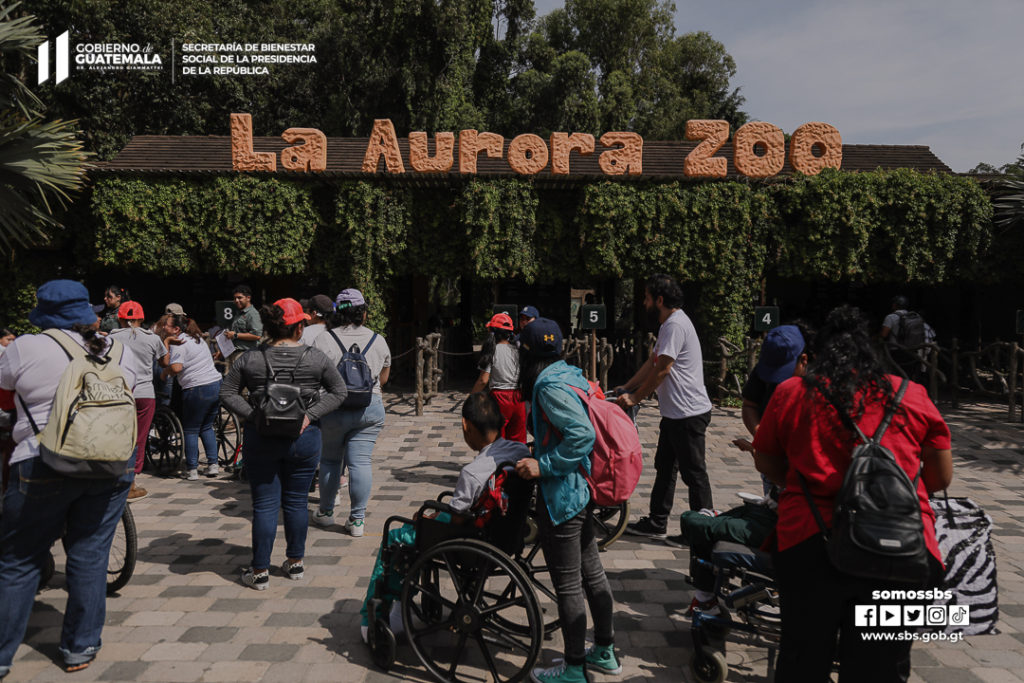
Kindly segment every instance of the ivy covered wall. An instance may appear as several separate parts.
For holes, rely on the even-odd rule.
[[[183,179],[99,176],[89,200],[92,224],[81,237],[78,261],[147,273],[228,273],[239,276],[316,274],[342,286],[358,286],[367,293],[377,327],[387,325],[383,294],[399,275],[452,276],[467,273],[484,280],[510,279],[585,282],[642,277],[659,270],[702,285],[701,313],[708,341],[723,334],[736,339],[744,333],[763,278],[769,274],[835,281],[936,283],[977,278],[992,238],[990,200],[973,179],[901,170],[854,174],[828,170],[820,175],[773,182],[638,183],[600,182],[573,189],[547,189],[524,179],[476,179],[449,186],[415,188],[383,181],[312,181],[241,175]]]

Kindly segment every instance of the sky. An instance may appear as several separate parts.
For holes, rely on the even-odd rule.
[[[982,161],[997,166],[1016,160],[1024,137],[1024,70],[1020,65],[1019,47],[1024,33],[1024,0],[851,0],[676,0],[675,22],[677,34],[705,30],[722,43],[738,64],[733,83],[747,99],[743,109],[754,119],[773,123],[788,133],[807,121],[825,121],[839,129],[845,143],[926,145],[955,172],[967,171]],[[564,5],[564,0],[534,0],[538,17]]]

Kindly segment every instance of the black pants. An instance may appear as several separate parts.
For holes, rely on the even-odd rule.
[[[558,525],[553,525],[544,500],[539,500],[537,518],[540,541],[547,566],[557,595],[558,611],[563,636],[565,661],[570,664],[585,664],[586,611],[588,604],[594,623],[594,641],[599,646],[606,646],[614,643],[613,618],[613,596],[596,544],[591,504],[574,517]]]
[[[710,411],[704,414],[681,419],[661,418],[659,440],[655,458],[656,478],[652,489],[650,503],[650,519],[656,525],[665,530],[674,501],[677,472],[689,489],[689,505],[691,510],[699,510],[703,508],[713,508],[712,491],[705,464],[705,434],[710,421]]]
[[[862,637],[865,632],[903,632],[903,627],[856,627],[854,621],[854,605],[876,605],[880,603],[921,604],[925,601],[872,600],[873,590],[917,590],[934,585],[943,573],[937,561],[932,562],[932,580],[925,586],[878,582],[840,574],[828,560],[823,537],[817,535],[773,556],[782,612],[782,636],[775,679],[777,683],[823,683],[829,680],[833,658],[838,654],[840,683],[905,683],[909,677],[911,641],[866,640]]]

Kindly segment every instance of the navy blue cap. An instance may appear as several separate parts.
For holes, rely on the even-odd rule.
[[[759,378],[768,383],[777,384],[793,376],[794,369],[805,347],[805,341],[798,327],[791,325],[783,325],[769,330],[762,344],[760,355],[755,371]]]
[[[530,305],[526,305],[520,310],[519,315],[521,317],[535,318],[539,318],[540,316],[538,309],[535,307]]]
[[[74,324],[89,325],[97,322],[97,316],[88,300],[88,291],[82,283],[70,280],[52,280],[40,286],[36,294],[37,306],[29,312],[29,319],[32,324],[43,329],[55,328],[62,329],[70,329]]]
[[[557,323],[547,318],[537,318],[520,332],[520,346],[532,355],[541,358],[560,357],[562,353],[563,336]]]

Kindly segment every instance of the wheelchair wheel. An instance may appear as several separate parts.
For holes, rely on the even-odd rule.
[[[604,550],[613,543],[623,534],[630,517],[630,506],[628,501],[616,506],[595,508],[592,517],[595,528],[595,533],[599,550]]]
[[[443,542],[422,552],[411,568],[403,584],[401,606],[406,633],[416,655],[436,680],[451,683],[481,679],[489,674],[494,682],[519,681],[528,677],[539,655],[542,642],[542,617],[529,579],[516,563],[495,547],[473,538]],[[441,604],[440,617],[435,619],[421,607],[426,596],[429,604]],[[518,630],[507,628],[508,622],[520,625]]]
[[[145,459],[151,471],[158,475],[165,476],[175,472],[180,468],[184,455],[184,431],[179,419],[168,406],[157,406],[147,439]]]
[[[690,666],[691,672],[697,681],[704,683],[723,683],[726,679],[728,668],[724,654],[720,651],[702,648],[695,651],[691,659]]]
[[[374,622],[374,627],[370,632],[368,636],[372,657],[376,665],[385,670],[390,669],[396,659],[397,645],[396,637],[383,618]]]
[[[241,427],[236,416],[222,405],[217,414],[214,425],[218,450],[218,460],[221,467],[233,469],[237,466],[242,444]]]
[[[560,622],[558,615],[557,596],[553,587],[539,542],[535,538],[534,542],[529,545],[525,545],[521,554],[515,558],[518,565],[529,578],[534,590],[535,597],[541,610],[544,634],[548,637],[560,628]],[[522,625],[510,622],[504,622],[507,628],[520,633],[524,632]],[[509,589],[514,587],[510,584]],[[500,616],[495,618],[501,620]]]
[[[108,559],[107,576],[107,595],[112,595],[122,588],[128,583],[134,571],[137,557],[137,532],[130,506],[126,506],[116,530]]]

